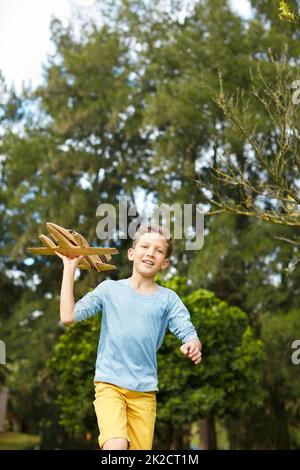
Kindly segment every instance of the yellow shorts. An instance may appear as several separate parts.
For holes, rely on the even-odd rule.
[[[128,450],[151,450],[152,446],[156,416],[156,391],[142,392],[134,391],[111,384],[103,382],[95,382],[95,399],[93,403],[97,418],[100,434],[98,438],[100,449],[106,441],[113,438],[124,438],[128,440]]]

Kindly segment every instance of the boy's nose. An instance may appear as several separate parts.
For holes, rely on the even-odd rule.
[[[147,256],[155,257],[154,256],[154,251],[155,250],[151,249],[147,251]]]

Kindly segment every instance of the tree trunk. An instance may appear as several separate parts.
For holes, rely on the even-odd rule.
[[[274,445],[275,450],[286,450],[290,449],[290,442],[287,418],[284,401],[279,399],[274,391],[271,395],[271,401],[272,407],[274,411],[274,415],[276,422],[276,427]]]
[[[4,387],[3,386],[0,390],[0,432],[4,432],[5,430],[5,424],[7,408],[8,390],[8,388]]]
[[[214,416],[211,415],[200,421],[199,425],[200,439],[200,449],[203,450],[216,450],[217,448],[217,441],[215,425],[215,420]]]
[[[190,434],[191,428],[189,424],[185,424],[181,426],[173,428],[172,439],[171,443],[170,450],[188,450],[190,447]]]

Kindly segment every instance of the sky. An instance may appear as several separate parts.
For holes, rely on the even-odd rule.
[[[65,24],[72,18],[79,7],[81,13],[86,16],[92,15],[94,0],[0,0],[0,69],[7,85],[14,85],[17,91],[21,91],[22,83],[30,84],[34,87],[40,84],[43,80],[43,65],[47,60],[47,55],[55,52],[50,36],[50,21],[53,16],[58,17]],[[246,18],[250,16],[250,4],[248,0],[230,0],[233,9]]]

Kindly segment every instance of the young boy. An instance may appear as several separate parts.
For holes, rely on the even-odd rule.
[[[157,273],[166,269],[169,264],[169,257],[172,251],[172,236],[163,226],[142,225],[133,237],[133,246],[128,251],[128,259],[133,262],[132,275],[127,279],[102,281],[92,292],[87,294],[74,305],[73,288],[75,271],[82,257],[70,258],[57,254],[63,261],[64,265],[60,304],[60,314],[62,322],[66,324],[86,319],[102,310],[101,334],[98,348],[94,381],[95,387],[95,396],[94,405],[100,433],[99,445],[102,450],[151,450],[156,416],[157,366],[156,353],[162,343],[167,328],[182,341],[181,352],[196,364],[201,362],[201,345],[187,309],[174,291],[156,284],[153,279]]]

